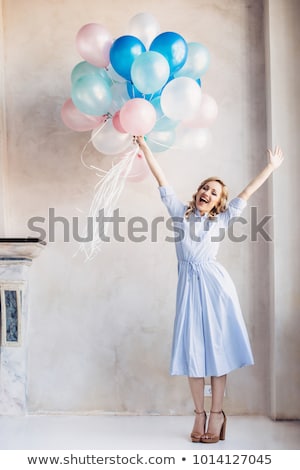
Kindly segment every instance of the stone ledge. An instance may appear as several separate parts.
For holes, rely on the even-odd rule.
[[[0,260],[14,260],[17,258],[21,260],[30,259],[36,258],[40,253],[46,245],[46,242],[37,238],[29,238],[0,238]]]

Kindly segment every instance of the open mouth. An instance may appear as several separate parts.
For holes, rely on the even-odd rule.
[[[201,202],[206,204],[210,201],[209,200],[202,196],[201,196],[199,200]]]

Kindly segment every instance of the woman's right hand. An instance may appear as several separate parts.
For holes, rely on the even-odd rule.
[[[158,182],[159,186],[167,186],[167,182],[164,174],[160,166],[154,157],[152,152],[150,148],[148,146],[143,136],[133,136],[133,142],[135,142],[143,152],[144,155],[150,169],[152,173]]]
[[[145,142],[144,136],[134,136],[133,138],[133,142],[137,143],[137,144],[140,148],[147,147],[146,140]]]

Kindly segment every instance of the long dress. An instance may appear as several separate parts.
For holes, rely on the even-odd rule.
[[[226,270],[216,259],[220,241],[229,222],[234,217],[239,217],[247,202],[239,198],[234,198],[229,204],[225,212],[219,214],[215,220],[211,221],[206,215],[201,216],[198,210],[187,219],[183,216],[187,207],[179,200],[171,187],[159,187],[161,198],[173,220],[174,238],[178,263],[178,278],[173,338],[170,371],[170,375],[183,375],[191,377],[221,376],[235,369],[245,366],[254,364],[251,348],[239,301],[235,287],[231,278]]]

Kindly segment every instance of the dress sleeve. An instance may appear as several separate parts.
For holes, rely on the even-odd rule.
[[[237,217],[239,216],[247,205],[247,203],[244,199],[236,197],[237,198],[232,199],[229,204],[226,210],[218,216],[221,219],[225,226],[227,226],[232,218]]]
[[[159,190],[162,202],[164,203],[171,217],[177,216],[179,217],[183,217],[185,209],[186,206],[179,200],[174,191],[172,187],[166,186],[161,186],[158,188]]]

